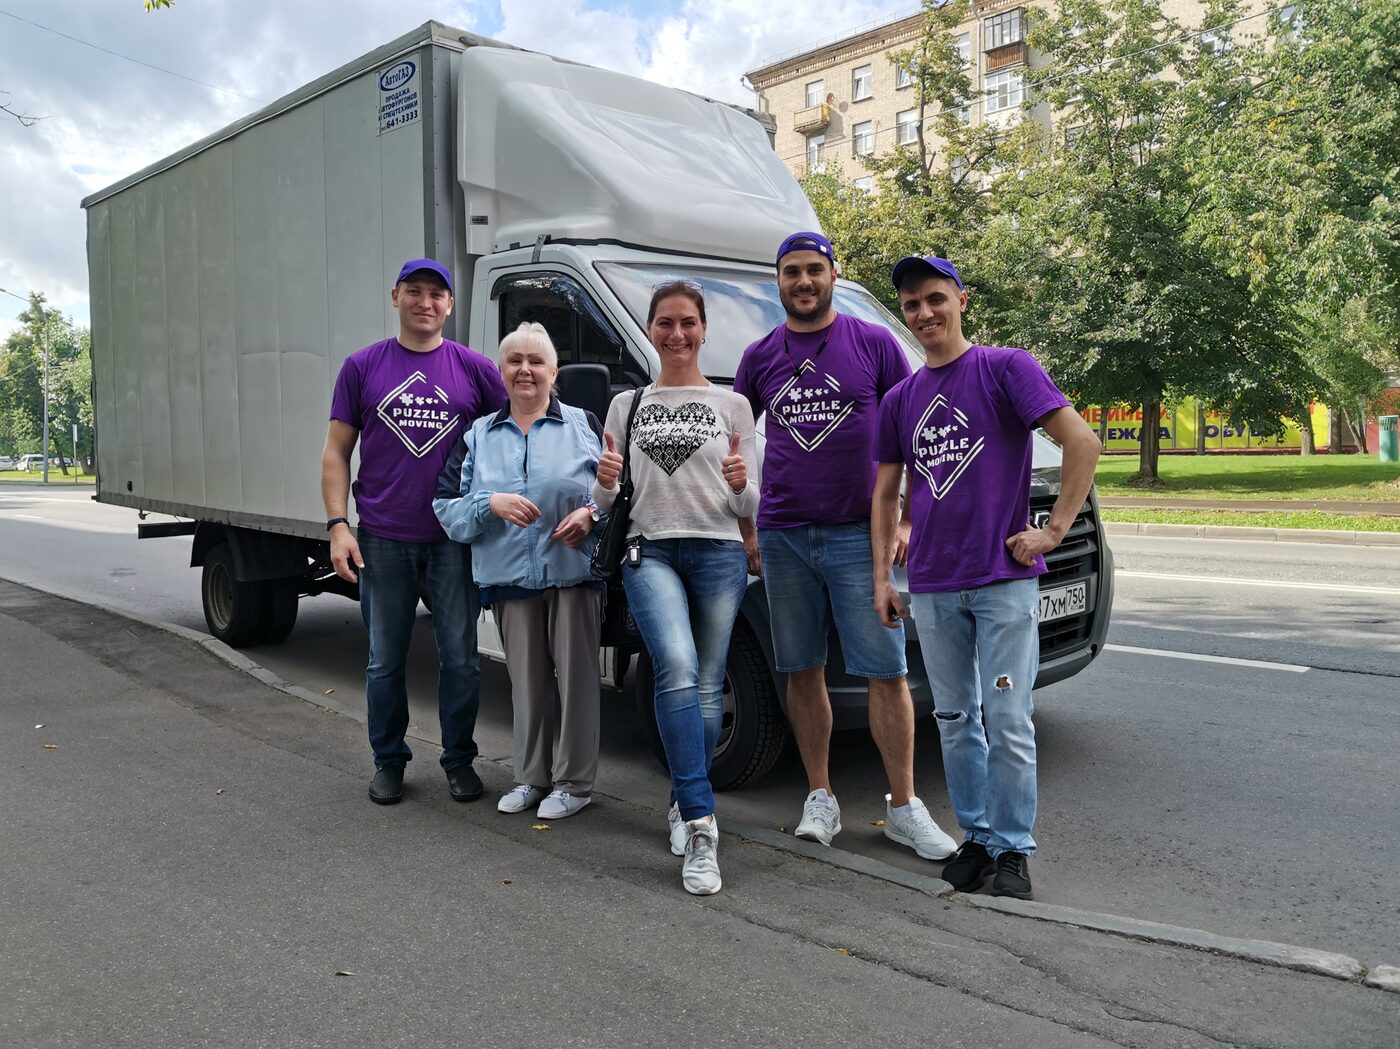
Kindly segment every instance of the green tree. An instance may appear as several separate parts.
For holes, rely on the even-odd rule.
[[[1234,273],[1246,275],[1255,289],[1268,289],[1289,300],[1302,350],[1323,382],[1320,392],[1338,415],[1343,410],[1354,420],[1364,417],[1364,404],[1380,392],[1386,372],[1400,371],[1400,70],[1400,5],[1393,0],[1302,0],[1275,12],[1252,33],[1243,34],[1225,61],[1204,66],[1231,71],[1215,121],[1201,121],[1198,162],[1186,173],[1203,204],[1191,217],[1196,236]]]
[[[1037,97],[1057,111],[1059,135],[1025,165],[992,256],[1018,292],[1002,305],[1000,324],[1010,339],[1037,351],[1065,386],[1083,400],[1140,404],[1144,413],[1137,484],[1158,484],[1159,416],[1165,402],[1192,395],[1263,435],[1279,432],[1299,390],[1317,382],[1291,339],[1291,320],[1273,289],[1258,288],[1223,264],[1196,235],[1190,218],[1204,201],[1186,179],[1202,114],[1215,115],[1218,79],[1189,75],[1193,63],[1208,61],[1178,23],[1164,15],[1157,0],[1061,0],[1055,13],[1031,26],[1030,45],[1050,56],[1050,63],[1025,75]]]
[[[57,312],[45,308],[42,294],[32,293],[29,307],[18,317],[26,325],[8,335],[0,354],[0,438],[8,437],[14,452],[45,452],[66,464],[71,454],[71,427],[76,422],[87,433],[79,454],[90,454],[92,409],[91,396],[91,369],[88,332]],[[48,340],[50,448],[42,449],[44,393],[44,372],[45,332]]]

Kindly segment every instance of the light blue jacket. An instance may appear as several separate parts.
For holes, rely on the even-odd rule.
[[[457,497],[433,499],[433,510],[450,539],[471,544],[474,580],[481,587],[504,586],[540,589],[571,586],[591,581],[590,558],[597,533],[590,535],[578,549],[549,539],[560,520],[581,506],[592,506],[591,490],[602,449],[599,426],[589,413],[555,399],[544,415],[523,434],[511,416],[509,406],[477,419],[463,439],[464,447]],[[524,529],[495,517],[489,507],[491,495],[502,492],[523,495],[542,511],[539,519]]]

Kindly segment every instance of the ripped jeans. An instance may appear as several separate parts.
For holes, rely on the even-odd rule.
[[[1039,590],[1036,578],[1000,582],[969,590],[911,594],[911,605],[928,678],[933,692],[948,790],[964,839],[982,842],[993,857],[1010,850],[1028,855],[1036,851],[1032,831],[1037,809],[1036,760],[1032,689],[1039,661]]]

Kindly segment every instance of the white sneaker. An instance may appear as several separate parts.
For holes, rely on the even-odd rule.
[[[591,796],[581,797],[566,791],[554,790],[542,801],[537,812],[537,817],[541,819],[561,819],[573,815],[591,803]]]
[[[681,817],[677,803],[672,802],[667,814],[669,833],[669,847],[674,856],[684,856],[688,833],[685,822]]]
[[[940,861],[947,859],[957,851],[957,843],[938,826],[920,799],[912,796],[909,801],[909,812],[900,814],[890,805],[890,795],[886,794],[887,808],[884,831],[886,837],[900,844],[913,848],[918,855],[926,859]]]
[[[710,895],[719,892],[722,884],[717,858],[718,834],[716,821],[712,815],[685,824],[687,835],[682,872],[683,885],[687,892],[697,895]]]
[[[510,814],[519,813],[536,805],[545,797],[546,792],[540,788],[525,784],[518,784],[510,791],[501,797],[497,807],[499,812]]]
[[[796,837],[818,842],[829,847],[835,835],[841,831],[840,808],[835,798],[824,788],[819,788],[808,796],[804,804],[803,816],[794,833]]]

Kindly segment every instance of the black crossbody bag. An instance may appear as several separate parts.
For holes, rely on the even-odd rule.
[[[636,391],[629,412],[623,437],[623,468],[620,475],[618,493],[592,553],[590,571],[595,578],[611,580],[617,577],[624,559],[631,514],[633,487],[630,472],[630,431],[642,396],[645,391],[644,387]]]

